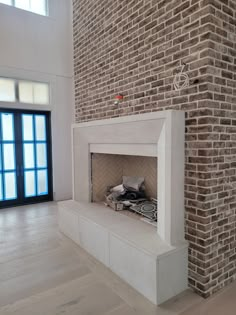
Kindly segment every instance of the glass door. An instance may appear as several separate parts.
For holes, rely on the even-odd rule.
[[[49,168],[50,166],[49,149],[49,144],[47,126],[47,116],[44,114],[33,114],[21,114],[22,136],[23,155],[23,159],[22,172],[24,183],[24,197],[25,201],[31,199],[46,199],[50,192],[49,174],[50,172]]]
[[[1,159],[0,168],[0,207],[46,201],[52,200],[52,174],[51,151],[50,120],[50,114],[46,112],[17,111],[0,110],[0,125],[1,129],[0,142]]]
[[[6,204],[10,201],[14,200],[19,201],[17,190],[17,173],[16,156],[15,151],[16,153],[15,129],[15,119],[14,114],[10,113],[3,113],[3,111],[0,115],[0,203]]]

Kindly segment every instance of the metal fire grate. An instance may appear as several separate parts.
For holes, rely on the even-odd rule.
[[[158,204],[157,199],[152,199],[152,201],[145,201],[135,205],[131,206],[130,209],[131,210],[147,218],[152,221],[157,221],[157,212]]]

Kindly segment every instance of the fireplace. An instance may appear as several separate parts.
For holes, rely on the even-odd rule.
[[[104,204],[116,211],[121,211],[121,213],[137,219],[140,219],[149,223],[156,224],[157,218],[157,157],[152,157],[128,155],[111,154],[91,153],[91,172],[92,202]],[[124,182],[125,179],[134,183],[133,187],[128,187]],[[140,180],[140,187],[134,184]],[[145,212],[141,210],[145,208]]]
[[[72,127],[73,149],[73,200],[59,203],[59,222],[60,230],[94,256],[154,303],[158,305],[187,288],[187,245],[184,239],[184,113],[180,111],[164,111],[154,113],[76,124]],[[112,211],[103,204],[105,192],[109,185],[114,186],[122,181],[123,176],[137,176],[144,177],[148,196],[158,199],[158,214],[157,227],[145,223],[132,217],[124,216],[118,211]]]
[[[144,183],[145,187],[145,191],[148,198],[157,198],[157,157],[147,157],[143,156],[104,154],[98,154],[96,153],[91,156],[92,167],[91,168],[92,196],[92,202],[103,202],[108,186],[116,186],[122,183],[123,176],[136,177],[142,177],[145,179]]]

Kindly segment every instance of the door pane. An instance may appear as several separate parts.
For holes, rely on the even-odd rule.
[[[37,179],[38,191],[38,195],[44,195],[48,194],[47,176],[47,171],[45,170],[41,170],[37,172]]]
[[[13,119],[13,114],[6,113],[2,113],[1,115],[2,123],[2,135],[3,141],[12,141],[14,140],[14,136]]]
[[[37,151],[36,149],[37,155],[37,167],[40,168],[46,168],[47,166],[47,159],[46,144],[45,144],[40,143],[36,145]]]
[[[16,177],[15,173],[11,172],[12,173],[6,173],[4,174],[5,180],[4,179],[5,189],[5,199],[8,200],[16,199],[17,198],[16,187]]]
[[[13,102],[16,100],[15,93],[15,81],[11,79],[8,79],[0,78],[0,101]]]
[[[25,188],[25,197],[31,197],[36,196],[36,187],[35,182],[36,184],[35,177],[35,171],[26,171],[24,172]]]
[[[3,148],[4,164],[4,170],[14,170],[15,168],[15,158],[14,145],[12,144],[3,144]]]
[[[22,115],[23,121],[23,127],[22,125],[23,131],[23,141],[32,141],[34,140],[33,125],[33,115]]]
[[[31,169],[35,167],[34,150],[34,145],[32,144],[27,144],[29,143],[25,144],[24,145],[24,168],[27,169]]]
[[[36,133],[36,140],[39,141],[46,141],[46,125],[45,116],[41,115],[36,115],[35,117],[35,121],[36,127],[35,125]]]

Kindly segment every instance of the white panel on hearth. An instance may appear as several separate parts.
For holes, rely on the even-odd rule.
[[[71,209],[70,210],[66,209],[63,207],[59,207],[59,216],[58,214],[59,222],[59,229],[68,237],[78,244],[80,244],[79,237],[79,232],[78,228],[79,224],[79,217],[78,212],[75,211]]]
[[[122,240],[114,235],[110,235],[110,268],[117,274],[140,292],[155,304],[156,304],[156,281],[157,283],[156,274],[156,257],[151,256],[144,252],[127,242],[127,243]]]
[[[98,260],[107,266],[109,266],[109,245],[108,241],[109,239],[109,235],[108,231],[101,226],[93,222],[82,217],[80,217],[79,225],[80,235],[80,241],[82,246]]]

